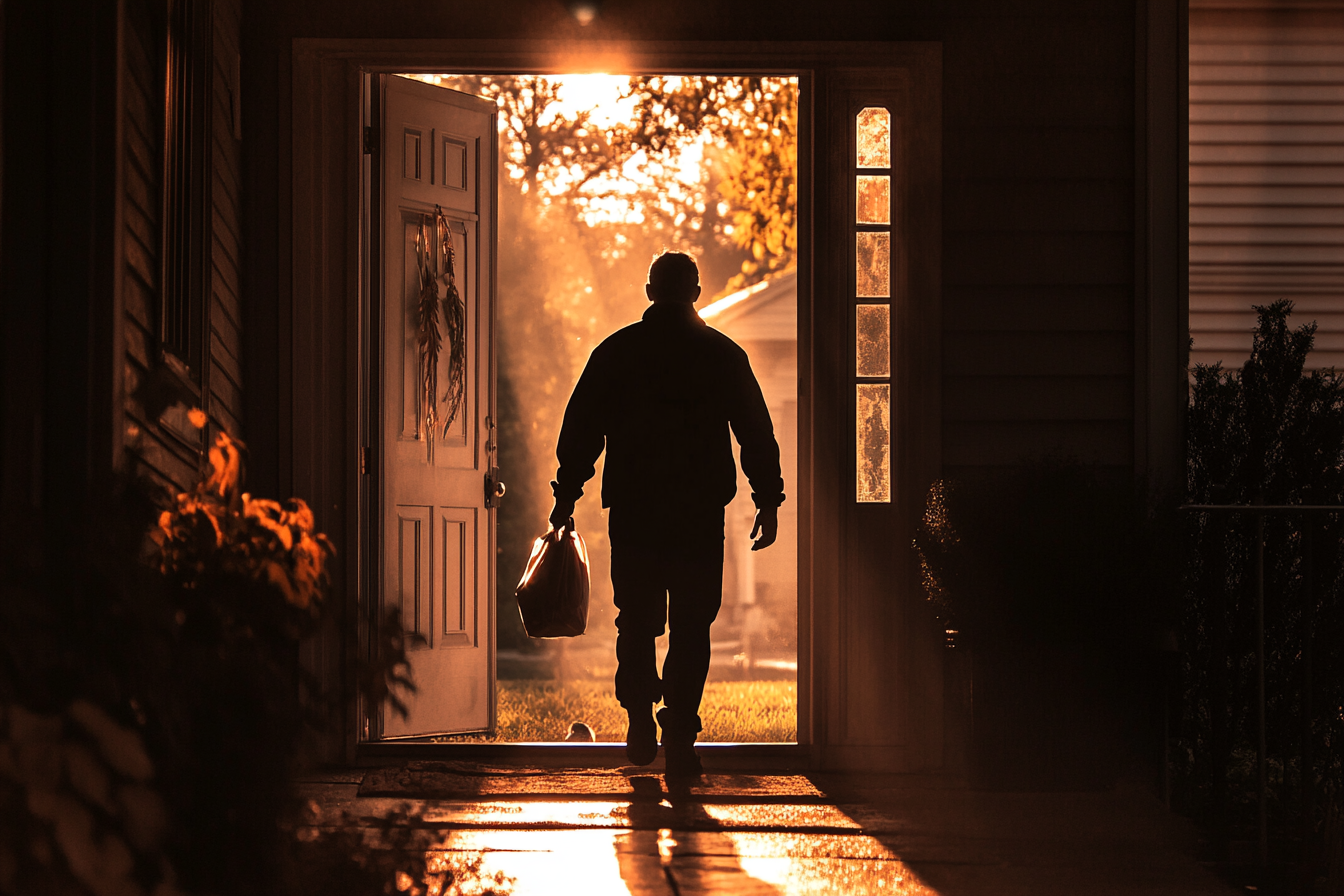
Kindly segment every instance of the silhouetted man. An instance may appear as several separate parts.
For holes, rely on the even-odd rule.
[[[653,303],[640,321],[615,332],[593,351],[567,407],[557,447],[559,467],[553,487],[556,503],[549,520],[558,529],[567,523],[603,449],[607,450],[602,488],[602,506],[610,508],[611,575],[618,614],[616,695],[629,717],[626,752],[631,762],[643,766],[656,758],[658,743],[652,708],[661,698],[666,705],[658,713],[668,774],[699,774],[702,768],[693,746],[702,724],[698,712],[710,660],[710,629],[721,604],[725,507],[735,495],[737,480],[729,433],[736,435],[757,511],[751,535],[754,551],[767,547],[777,539],[777,509],[784,499],[778,449],[766,404],[743,349],[701,320],[693,306],[700,294],[697,265],[689,255],[667,251],[650,265],[646,294]],[[670,645],[659,680],[654,641],[669,626]]]

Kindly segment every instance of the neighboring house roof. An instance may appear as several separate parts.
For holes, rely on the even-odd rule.
[[[797,342],[797,270],[793,269],[757,283],[719,299],[700,310],[699,314],[707,323],[738,341],[770,341]]]

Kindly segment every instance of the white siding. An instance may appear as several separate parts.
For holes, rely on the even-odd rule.
[[[1282,14],[1285,4],[1237,4],[1238,12],[1223,15],[1212,3],[1193,1],[1190,24],[1190,329],[1194,342],[1190,364],[1220,361],[1226,366],[1241,366],[1249,350],[1254,306],[1287,297],[1295,302],[1294,322],[1318,321],[1316,351],[1308,361],[1312,367],[1344,366],[1344,22]]]

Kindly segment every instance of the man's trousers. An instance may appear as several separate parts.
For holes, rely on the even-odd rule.
[[[700,732],[701,722],[698,712],[710,661],[710,628],[721,605],[724,549],[724,508],[653,512],[638,508],[612,508],[609,512],[612,582],[618,615],[616,695],[622,706],[635,709],[649,706],[662,698],[667,708],[664,728],[685,733]],[[656,663],[655,639],[663,634],[665,624],[669,631],[669,646],[660,681]]]

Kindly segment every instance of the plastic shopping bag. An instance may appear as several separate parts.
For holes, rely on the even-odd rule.
[[[575,530],[572,519],[560,530],[552,529],[536,540],[525,570],[516,590],[521,617],[528,636],[534,638],[572,637],[584,634],[587,624],[590,588],[588,557],[584,541]]]

